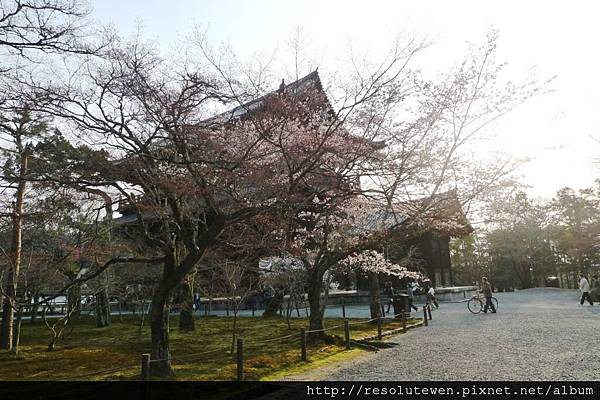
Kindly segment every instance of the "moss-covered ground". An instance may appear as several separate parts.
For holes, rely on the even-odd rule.
[[[131,316],[115,316],[110,327],[97,328],[92,318],[80,317],[69,326],[53,352],[46,349],[51,336],[43,323],[23,321],[19,355],[0,351],[0,380],[127,380],[139,378],[141,353],[149,353],[150,329],[147,323],[140,332],[140,318]],[[271,318],[238,318],[238,336],[244,340],[245,375],[247,380],[264,380],[279,379],[289,373],[326,364],[328,359],[335,360],[350,358],[364,351],[360,349],[345,350],[342,326],[326,331],[331,336],[324,340],[308,343],[308,363],[300,360],[300,328],[308,326],[307,319],[291,319],[291,329],[283,317]],[[235,352],[231,351],[233,318],[229,317],[203,317],[197,319],[196,332],[179,332],[178,319],[175,315],[171,319],[170,337],[171,341],[172,363],[176,380],[234,380],[236,376]],[[351,321],[350,332],[352,340],[377,334],[376,325]],[[387,320],[383,327],[385,331],[401,328],[400,322]],[[325,319],[325,328],[344,324],[342,319]],[[417,324],[422,320],[414,320],[408,324]]]

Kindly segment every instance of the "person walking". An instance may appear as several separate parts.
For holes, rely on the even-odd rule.
[[[200,293],[195,292],[193,296],[193,304],[195,311],[199,310],[201,305],[201,300]]]
[[[392,283],[389,281],[387,281],[384,287],[383,293],[387,298],[387,308],[385,312],[385,314],[389,314],[389,312],[393,302],[393,297],[394,295]]]
[[[599,302],[600,300],[600,282],[597,275],[593,275],[590,284],[591,289],[590,294],[590,296],[592,300],[592,302],[596,301]]]
[[[413,310],[418,312],[418,308],[414,305],[414,298],[415,292],[418,288],[418,284],[414,281],[407,283],[407,291],[409,298],[408,297],[409,307]]]
[[[432,284],[430,282],[428,285],[427,295],[426,293],[427,301],[430,305],[432,303],[435,305],[436,309],[439,308],[439,305],[435,296],[435,291]]]
[[[491,299],[492,299],[492,288],[491,284],[487,278],[488,277],[482,277],[482,286],[481,288],[483,293],[486,300],[486,301],[483,312],[486,314],[489,308],[493,314],[497,312]]]
[[[590,295],[590,285],[586,277],[580,271],[579,276],[580,280],[579,281],[579,288],[582,293],[582,295],[580,299],[580,304],[583,305],[585,300],[587,299],[587,300],[591,306],[593,306],[593,302]]]

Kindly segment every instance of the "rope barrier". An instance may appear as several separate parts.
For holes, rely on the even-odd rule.
[[[220,348],[207,351],[199,353],[192,354],[180,357],[176,359],[170,359],[175,362],[179,361],[184,360],[190,361],[187,359],[205,355],[213,353],[220,351],[224,351],[228,350],[228,347],[223,347],[225,348]]]
[[[204,356],[213,353],[226,351],[230,350],[228,345],[227,347],[214,349],[194,354],[190,354],[176,358],[152,359],[147,362],[150,363],[169,361],[177,363],[180,362],[189,362],[201,356]],[[138,367],[138,364],[119,367],[96,371],[88,372],[68,377],[56,379],[58,381],[68,381],[91,376],[95,376],[117,372]],[[295,332],[291,334],[252,342],[248,344],[253,348],[268,343],[293,338],[300,339],[299,334]],[[340,324],[335,326],[319,329],[309,330],[305,330],[305,334],[320,332],[324,332],[344,327],[345,324]],[[351,322],[347,322],[348,325],[354,325],[370,323],[381,317],[379,317],[369,319]],[[249,326],[254,329],[271,328],[280,325],[276,323],[274,324],[266,324],[259,326]],[[393,315],[393,318],[403,315],[403,313]],[[459,302],[465,302],[469,300],[466,299]],[[391,318],[384,316],[380,318]],[[244,325],[239,328],[244,329]]]
[[[136,363],[135,365],[130,365],[123,367],[119,367],[102,370],[94,371],[80,374],[67,377],[61,378],[56,379],[56,381],[68,381],[91,376],[100,375],[121,371],[138,367]],[[178,361],[191,358],[192,357],[209,354],[214,352],[226,350],[226,348],[220,348],[204,352],[185,356],[177,359],[176,361]],[[149,363],[168,361],[170,359],[154,359],[149,361]],[[173,361],[173,359],[170,360]]]
[[[296,333],[288,335],[285,336],[268,339],[256,342],[250,342],[250,345],[253,345],[266,343],[275,341],[280,340],[286,339],[292,337],[296,337],[299,335]]]
[[[158,362],[168,361],[171,359],[153,359],[149,360],[149,363]]]
[[[248,352],[252,352],[256,354],[258,353],[261,354],[270,355],[269,351],[265,351],[265,345],[262,343],[258,343],[254,342],[256,343],[251,343],[247,345],[245,343],[244,346],[244,350]],[[300,336],[299,334],[297,335],[293,335],[297,337],[287,338],[288,342],[285,343],[292,345],[293,345],[297,342],[300,342]],[[291,351],[294,348],[290,348]]]
[[[347,309],[363,309],[367,308],[364,306],[368,306],[367,304],[363,305],[349,305],[347,304],[343,306]],[[340,308],[342,307],[337,307]],[[338,304],[337,306],[339,306]]]
[[[339,328],[344,326],[344,324],[340,324],[332,327],[322,328],[324,329],[306,330],[305,332],[307,333],[322,332]],[[358,321],[351,323],[347,324],[349,325],[353,325],[375,321],[378,318],[374,318],[369,320]]]
[[[398,313],[400,314],[396,314],[391,317],[386,317],[389,318],[394,318],[404,315],[402,314],[407,314],[405,313]]]
[[[344,324],[339,324],[341,325],[337,325],[332,327],[325,328],[325,330],[331,330],[339,328],[344,326]]]
[[[375,317],[377,318],[373,318],[368,320],[352,322],[353,323],[348,323],[348,325],[355,325],[359,324],[366,323],[374,321],[380,317]]]

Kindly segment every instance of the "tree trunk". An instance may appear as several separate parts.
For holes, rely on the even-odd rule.
[[[232,341],[231,346],[230,353],[233,354],[235,348],[237,335],[237,321],[238,307],[237,303],[234,303],[234,308],[233,312],[234,314],[232,330]]]
[[[139,328],[139,332],[140,336],[143,332],[143,330],[145,319],[145,299],[146,298],[142,299],[141,308],[141,319]],[[133,304],[134,316],[135,314],[135,303],[133,303]]]
[[[190,277],[188,277],[180,286],[181,309],[180,313],[179,326],[179,330],[184,331],[195,331],[195,325],[193,297],[193,292],[192,287],[190,283]]]
[[[274,296],[266,300],[265,310],[263,313],[263,317],[275,317],[279,311],[284,299],[283,291],[277,290],[274,295]]]
[[[286,307],[286,322],[288,326],[288,329],[291,329],[291,325],[290,320],[291,314],[293,310],[292,296],[293,296],[291,292]]]
[[[13,343],[12,352],[16,355],[18,355],[20,340],[21,327],[22,323],[22,318],[23,308],[19,307],[17,314],[17,319],[16,324],[13,335],[14,335],[13,339]]]
[[[81,311],[81,285],[74,285],[68,290],[67,297],[67,306],[68,310],[73,310],[72,316],[79,316]]]
[[[151,360],[155,360],[150,365],[150,372],[152,376],[163,377],[168,377],[173,375],[171,364],[171,360],[169,344],[169,311],[168,307],[169,289],[164,282],[160,282],[153,296],[152,300],[150,316],[151,324]]]
[[[368,276],[370,299],[370,313],[371,319],[381,317],[381,301],[379,281],[377,273],[373,272],[368,272]]]
[[[0,348],[11,351],[13,343],[14,313],[18,279],[20,271],[22,240],[22,227],[24,199],[26,187],[25,177],[28,169],[28,154],[21,154],[21,161],[19,175],[19,181],[16,194],[16,201],[14,205],[12,219],[12,247],[13,257],[9,266],[6,281],[6,286],[2,314],[2,323],[0,329]],[[18,147],[21,148],[20,139],[20,135],[18,138]]]
[[[96,309],[96,317],[97,327],[104,327],[110,325],[110,306],[107,291],[104,289],[99,292],[95,294],[96,304],[95,311]]]
[[[12,349],[14,319],[14,315],[13,310],[14,303],[13,299],[9,296],[5,296],[2,311],[2,323],[0,331],[0,348],[9,351]],[[7,285],[8,288],[12,285]]]
[[[33,295],[33,304],[30,309],[31,309],[31,317],[30,321],[32,325],[36,323],[39,309],[39,305],[37,304],[39,297],[39,293],[35,292]]]
[[[323,320],[325,308],[322,305],[321,298],[321,294],[323,287],[323,280],[324,272],[318,271],[316,266],[315,269],[310,273],[308,281],[308,298],[310,310],[309,321],[309,330],[319,330],[324,329]],[[320,338],[324,336],[324,331],[313,332],[308,335],[312,338]]]
[[[174,290],[183,282],[200,260],[206,249],[213,245],[215,240],[224,228],[226,218],[219,216],[214,222],[197,245],[196,249],[184,257],[177,263],[178,258],[176,253],[165,252],[166,259],[163,268],[162,277],[157,286],[153,295],[150,314],[151,334],[151,360],[155,360],[150,365],[150,375],[160,377],[169,377],[173,375],[171,364],[169,337],[169,312],[168,301]]]

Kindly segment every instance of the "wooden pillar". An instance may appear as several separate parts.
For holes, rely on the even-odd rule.
[[[237,380],[239,381],[243,381],[244,379],[244,369],[243,362],[244,364],[243,349],[243,339],[239,338],[237,340],[237,349],[236,353],[237,365]]]
[[[141,359],[141,380],[144,381],[148,381],[150,377],[150,354],[144,353],[146,354],[142,354]]]
[[[346,350],[349,350],[350,348],[350,340],[349,327],[349,323],[347,319],[345,319],[344,322],[344,330],[345,340]]]

